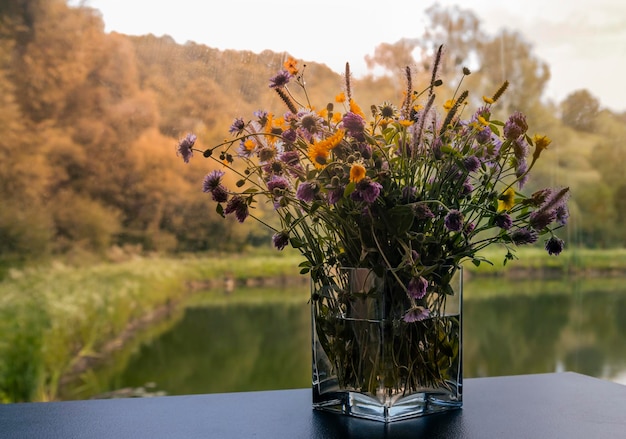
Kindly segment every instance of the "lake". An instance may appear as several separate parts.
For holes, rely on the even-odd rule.
[[[84,399],[93,397],[169,395],[247,391],[309,387],[311,383],[310,312],[308,304],[308,284],[285,287],[264,288],[238,287],[233,292],[211,291],[196,294],[176,313],[139,334],[133,341],[113,355],[105,365],[85,373],[79,381],[63,389],[61,399]],[[464,378],[567,371],[572,371],[626,384],[626,281],[620,278],[596,279],[504,280],[466,277],[464,293]]]

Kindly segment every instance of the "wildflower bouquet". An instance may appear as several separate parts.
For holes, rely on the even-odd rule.
[[[347,405],[336,393],[346,389],[390,407],[402,398],[427,389],[448,392],[447,404],[460,403],[460,315],[447,312],[445,303],[454,293],[451,281],[463,261],[484,262],[479,251],[494,244],[502,244],[506,261],[514,258],[515,247],[534,243],[546,234],[545,249],[557,256],[565,245],[553,232],[567,222],[568,189],[547,188],[527,196],[521,192],[535,163],[551,141],[544,135],[529,136],[525,115],[516,111],[504,123],[492,118],[492,107],[506,90],[507,82],[491,97],[483,97],[482,106],[464,119],[469,92],[458,92],[445,103],[443,112],[436,109],[435,100],[442,49],[436,55],[430,83],[420,91],[414,89],[411,69],[407,67],[404,100],[397,106],[389,102],[371,106],[367,116],[354,100],[348,64],[343,88],[334,103],[316,109],[307,93],[303,73],[292,58],[268,83],[287,108],[281,115],[259,110],[253,120],[235,119],[230,129],[233,138],[206,150],[195,149],[196,135],[190,134],[179,142],[178,152],[187,162],[195,151],[224,164],[224,168],[212,171],[204,178],[203,189],[217,204],[217,212],[223,216],[233,215],[240,222],[253,217],[257,203],[270,202],[281,226],[266,225],[274,230],[273,245],[280,250],[290,245],[303,254],[302,272],[311,274],[314,327],[314,403],[320,406]],[[236,188],[226,188],[223,177],[227,171],[237,176]]]

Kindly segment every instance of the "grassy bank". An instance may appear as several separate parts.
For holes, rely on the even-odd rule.
[[[60,378],[82,358],[97,355],[105,344],[119,337],[132,324],[154,311],[175,303],[188,295],[191,289],[209,285],[224,286],[224,278],[238,284],[261,278],[277,278],[297,276],[300,257],[296,254],[287,252],[250,255],[246,256],[228,255],[176,258],[137,258],[125,262],[74,267],[57,263],[44,267],[15,270],[0,283],[0,402],[54,400]],[[518,252],[519,259],[502,267],[503,252],[484,255],[494,261],[494,267],[483,263],[479,268],[467,265],[467,274],[501,276],[547,273],[604,274],[623,274],[626,267],[626,250],[597,251],[573,250],[565,252],[559,257],[549,257],[543,250]]]
[[[60,378],[78,358],[95,354],[107,342],[117,337],[133,322],[159,308],[180,300],[189,292],[189,284],[195,282],[203,283],[208,279],[232,279],[236,282],[254,278],[296,275],[299,260],[290,256],[269,258],[265,255],[245,257],[218,255],[211,257],[175,259],[161,258],[138,258],[123,263],[98,265],[77,268],[60,264],[14,272],[0,284],[0,402],[31,401],[42,401],[54,399]]]

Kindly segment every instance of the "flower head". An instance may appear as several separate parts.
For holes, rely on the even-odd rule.
[[[350,170],[350,181],[353,182],[357,183],[363,179],[366,175],[366,170],[364,166],[358,163],[354,164],[353,164]]]
[[[459,210],[453,209],[448,212],[444,219],[444,224],[447,229],[454,232],[461,231],[463,227],[464,216]]]
[[[504,126],[503,133],[504,131],[504,137],[508,140],[514,141],[522,135],[525,134],[528,129],[528,125],[524,114],[518,111],[512,114],[507,121]]]
[[[248,205],[245,199],[241,195],[236,195],[229,200],[223,213],[228,214],[234,213],[235,216],[238,222],[243,223],[249,214]]]
[[[272,242],[274,246],[277,250],[283,250],[289,243],[289,235],[287,231],[276,232],[272,237]]]
[[[280,70],[275,76],[270,79],[270,88],[282,88],[288,84],[290,80],[293,75],[286,70]]]
[[[548,251],[549,255],[558,255],[563,251],[564,245],[564,241],[555,236],[551,236],[546,242],[545,245],[545,249]]]
[[[509,188],[503,192],[500,196],[498,200],[498,211],[502,211],[509,210],[513,208],[515,204],[515,191],[513,188]]]
[[[429,309],[422,306],[418,306],[408,310],[403,317],[403,320],[407,323],[411,323],[415,322],[422,321],[429,318],[431,314]]]
[[[190,159],[193,155],[193,147],[197,139],[196,134],[188,133],[184,138],[179,141],[177,149],[177,155],[182,156],[184,163],[189,163]]]
[[[382,188],[381,184],[373,181],[367,177],[365,177],[356,184],[356,189],[352,192],[350,196],[355,201],[362,201],[369,204],[373,203],[379,196]]]
[[[407,294],[412,298],[418,300],[424,298],[427,292],[428,282],[423,276],[418,276],[420,277],[415,277],[411,278],[407,287]]]

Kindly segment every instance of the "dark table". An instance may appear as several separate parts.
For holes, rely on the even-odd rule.
[[[255,438],[288,439],[325,438],[466,438],[489,439],[626,438],[626,386],[574,373],[562,373],[467,379],[464,383],[464,408],[445,414],[439,414],[388,424],[351,418],[311,410],[311,389],[285,390],[125,399],[12,404],[0,405],[0,439],[56,438],[63,439],[140,438],[160,439]]]

